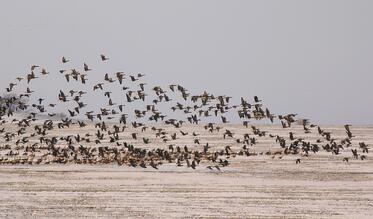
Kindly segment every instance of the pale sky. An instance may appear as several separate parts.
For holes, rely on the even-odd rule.
[[[238,101],[241,96],[251,98],[257,94],[275,114],[296,113],[316,123],[325,124],[352,124],[373,125],[373,1],[350,0],[274,1],[261,0],[255,1],[245,0],[239,1],[199,0],[177,1],[173,0],[149,1],[99,1],[95,0],[31,1],[3,0],[0,4],[0,60],[1,74],[0,87],[5,89],[17,76],[29,73],[30,65],[37,64],[47,68],[51,73],[56,74],[61,65],[60,61],[62,56],[66,56],[79,67],[86,62],[96,69],[101,69],[99,62],[99,54],[103,53],[110,57],[110,63],[105,67],[105,71],[143,72],[147,75],[146,79],[149,84],[165,86],[178,81],[192,92],[209,91],[218,94],[226,94],[234,97]],[[56,86],[61,85],[62,80],[52,80],[38,85],[44,96],[57,95]]]

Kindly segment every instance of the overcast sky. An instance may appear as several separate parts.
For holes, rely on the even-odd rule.
[[[207,91],[234,96],[238,101],[241,96],[251,97],[258,94],[275,114],[297,113],[302,117],[310,118],[314,123],[329,124],[373,124],[373,1],[343,0],[281,1],[218,0],[158,1],[98,1],[94,0],[80,1],[73,0],[55,1],[32,1],[2,0],[0,7],[0,59],[1,75],[0,86],[4,88],[19,75],[26,75],[29,71],[31,63],[47,67],[54,75],[61,66],[61,57],[66,56],[79,66],[85,61],[95,68],[99,60],[99,54],[103,53],[110,57],[109,71],[141,72],[146,74],[149,83],[162,85],[178,82],[193,92]],[[52,80],[40,85],[44,95],[56,95],[55,86],[63,82],[59,80]]]

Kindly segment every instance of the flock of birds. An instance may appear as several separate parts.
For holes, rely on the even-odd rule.
[[[91,68],[84,62],[81,69],[60,70],[54,74],[39,66],[33,64],[27,76],[19,77],[6,88],[6,95],[0,98],[0,164],[46,164],[53,163],[116,164],[145,168],[151,167],[157,169],[159,165],[170,163],[195,169],[202,162],[207,168],[219,170],[223,167],[230,165],[230,159],[237,156],[276,155],[282,156],[290,154],[297,155],[295,163],[300,163],[302,157],[322,150],[337,155],[352,145],[354,136],[350,129],[350,125],[345,125],[346,136],[342,139],[334,138],[332,133],[327,131],[305,119],[300,120],[296,119],[297,114],[277,115],[271,113],[269,109],[264,107],[261,99],[255,95],[252,102],[241,96],[239,104],[232,104],[232,97],[224,95],[214,95],[205,91],[201,94],[193,95],[185,88],[178,84],[172,84],[165,88],[157,86],[148,89],[147,84],[143,82],[144,74],[130,74],[122,72],[107,73],[103,76],[103,80],[89,85]],[[49,75],[60,76],[70,84],[74,83],[82,89],[76,90],[60,90],[54,102],[47,102],[45,98],[33,97],[33,80],[41,80]],[[204,142],[196,131],[187,132],[184,128],[187,124],[202,125],[207,132],[216,134],[221,137],[221,141],[229,139],[239,146],[236,150],[229,144],[217,149],[208,142]],[[262,120],[281,123],[282,129],[288,129],[288,136],[279,136],[260,129],[253,124],[252,120]],[[270,151],[258,153],[251,149],[259,139],[268,135],[282,151],[274,153]],[[105,104],[97,111],[87,109],[89,105],[82,100],[90,93],[96,93],[106,99]],[[351,159],[363,160],[367,158],[369,147],[363,142],[358,142],[358,147],[351,150],[352,156],[343,157],[343,162],[347,162]],[[297,123],[302,125],[304,134],[316,132],[320,135],[316,142],[308,141],[304,138],[296,137],[290,128]],[[230,130],[229,113],[238,116],[246,132],[242,137]],[[157,143],[146,137],[139,137],[148,130],[167,147],[157,147]],[[122,92],[120,96],[122,101],[118,103],[114,99],[115,94],[107,89],[118,85]],[[193,141],[190,145],[178,145],[173,142],[184,136],[190,136]],[[66,116],[58,118],[59,114],[52,111],[60,104],[66,104]],[[65,135],[64,130],[77,129],[88,132]],[[71,61],[62,56],[61,65],[65,68]],[[100,60],[104,66],[110,60],[107,56],[101,55]],[[159,108],[164,103],[170,105],[166,113]],[[140,109],[131,110],[131,104],[141,105]],[[13,94],[16,88],[23,88],[20,94]],[[131,131],[130,136],[124,137],[121,133]],[[176,132],[166,131],[165,127],[172,127]],[[177,119],[168,115],[173,113],[178,113]],[[94,126],[94,133],[85,128]],[[203,122],[211,118],[216,122]]]

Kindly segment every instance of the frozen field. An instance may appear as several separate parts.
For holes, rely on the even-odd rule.
[[[369,153],[365,161],[353,159],[349,148],[339,156],[324,152],[301,158],[301,164],[294,164],[299,155],[287,155],[280,158],[265,155],[230,158],[231,164],[220,171],[207,169],[204,164],[193,170],[184,166],[178,167],[174,164],[161,165],[157,171],[151,168],[144,169],[113,165],[77,165],[73,164],[61,165],[0,165],[0,218],[7,218],[111,218],[285,218],[370,218],[373,214],[373,160]],[[351,127],[354,136],[353,146],[364,140],[371,148],[373,141],[373,128],[361,127]],[[273,140],[266,137],[258,139],[258,144],[252,148],[256,151],[266,151],[277,147]],[[209,136],[205,135],[200,140],[208,139],[216,147],[226,144],[219,136]],[[285,136],[287,131],[273,126],[258,126],[262,129]],[[328,127],[335,136],[344,135],[344,127]],[[244,128],[230,127],[237,133]],[[307,139],[318,138],[316,134],[310,134]],[[341,161],[345,157],[351,157],[348,163]],[[198,133],[204,133],[201,127]],[[190,141],[186,138],[178,141]]]

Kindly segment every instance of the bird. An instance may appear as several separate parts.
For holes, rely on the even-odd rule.
[[[117,72],[116,75],[119,82],[121,85],[123,82],[124,76],[123,72]]]
[[[29,82],[33,79],[39,78],[37,77],[36,77],[33,71],[31,73],[27,75],[27,83],[31,83]]]
[[[125,126],[127,123],[126,122],[127,114],[122,114],[119,123],[120,121],[120,125],[122,122]]]
[[[70,61],[63,56],[62,59],[62,63],[66,63]]]
[[[86,72],[91,70],[85,62],[84,64],[84,71],[86,71]]]
[[[102,54],[100,56],[102,61],[105,61],[109,59],[109,58]]]
[[[50,73],[45,70],[47,69],[42,68],[41,74],[44,75],[46,75]]]
[[[254,102],[257,103],[261,102],[261,100],[257,97],[259,96],[254,96]]]
[[[99,84],[94,85],[93,90],[94,91],[98,89],[104,90],[103,89],[103,85],[105,84],[101,83],[97,83]]]
[[[36,65],[32,65],[30,69],[32,70],[30,71],[33,71],[40,66]]]
[[[7,92],[11,92],[13,90],[14,86],[18,85],[14,83],[10,83],[9,86],[9,88],[6,88]]]

